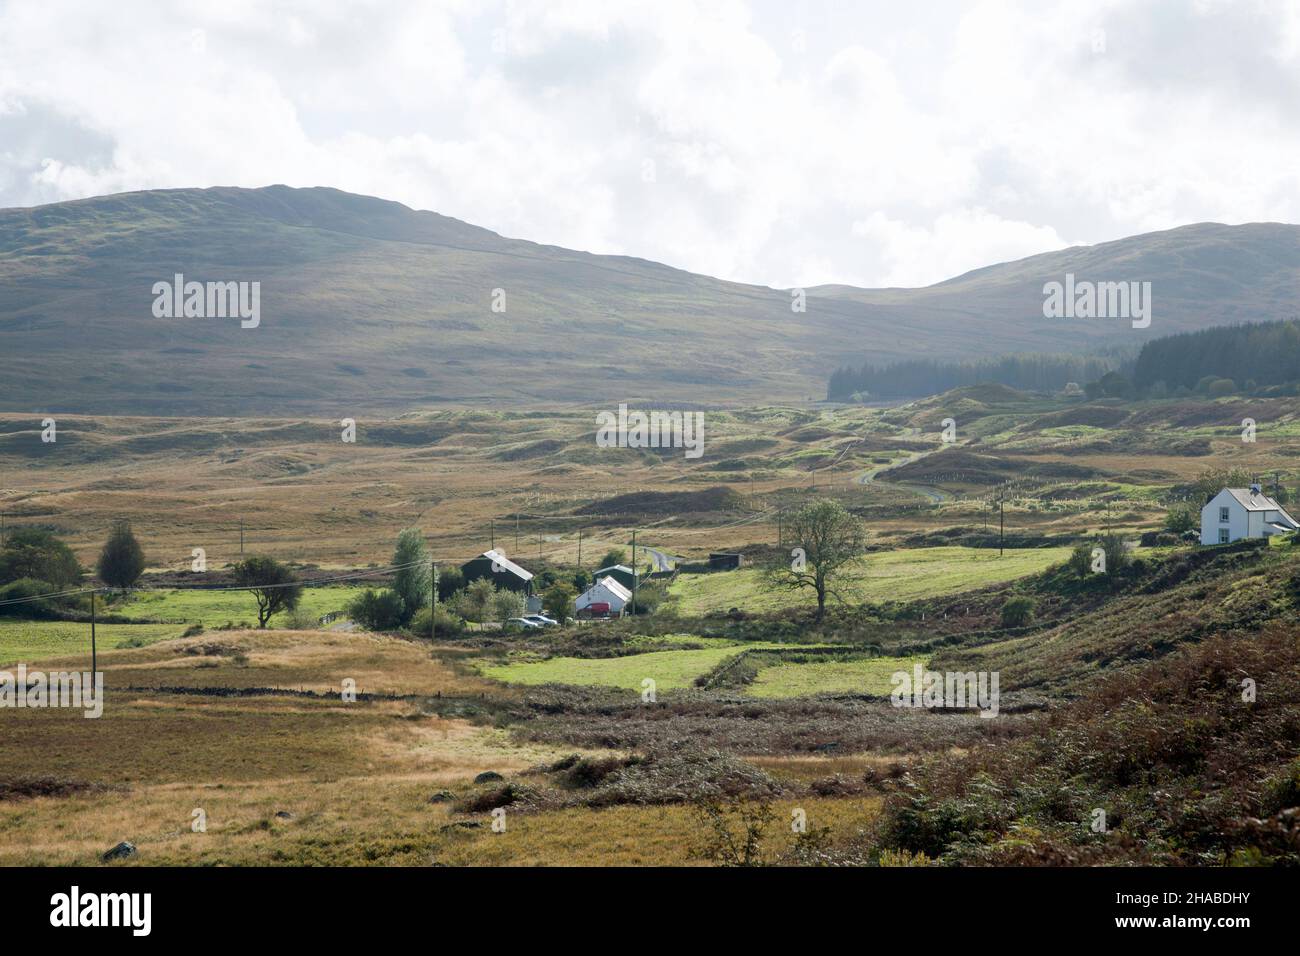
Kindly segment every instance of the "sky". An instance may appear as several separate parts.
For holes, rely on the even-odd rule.
[[[640,256],[711,276],[783,288],[835,282],[869,287],[926,285],[990,263],[1197,222],[1300,221],[1300,1],[1153,0],[809,3],[708,0],[493,2],[489,0],[310,0],[191,2],[0,0],[0,207],[26,206],[130,190],[200,186],[327,185],[436,211],[510,236],[599,253]]]

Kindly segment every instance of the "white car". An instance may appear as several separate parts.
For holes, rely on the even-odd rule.
[[[524,617],[516,617],[510,619],[505,623],[516,625],[526,629],[535,629],[540,628],[544,625]]]
[[[527,614],[524,619],[532,621],[538,625],[544,627],[558,625],[557,621],[543,614]]]

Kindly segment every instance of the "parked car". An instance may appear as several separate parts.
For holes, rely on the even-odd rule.
[[[540,628],[544,625],[524,617],[516,617],[509,619],[506,623],[511,625],[515,625],[525,629],[535,629]]]
[[[554,626],[559,623],[555,620],[543,614],[538,613],[525,615],[525,619],[532,621],[542,627]]]

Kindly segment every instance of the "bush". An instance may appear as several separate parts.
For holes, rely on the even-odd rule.
[[[1010,628],[1026,626],[1033,621],[1036,603],[1033,599],[1026,596],[1017,596],[1006,601],[1002,609],[1002,626]]]
[[[10,533],[4,548],[0,553],[0,584],[27,578],[49,583],[54,586],[48,590],[66,589],[80,583],[83,572],[75,556],[69,547],[49,532],[33,528],[24,528]]]
[[[455,636],[461,634],[465,631],[465,621],[440,602],[436,610],[436,630],[432,636]],[[410,633],[417,637],[431,637],[430,616],[432,612],[430,608],[425,607],[420,609],[410,622],[409,627]]]
[[[1180,535],[1199,526],[1199,516],[1191,507],[1183,505],[1170,509],[1166,514],[1163,527],[1169,532]]]
[[[30,598],[57,590],[54,586],[47,582],[29,578],[21,578],[0,587],[0,602],[11,601]],[[50,619],[59,617],[59,609],[54,600],[48,598],[40,600],[17,604],[0,603],[0,615],[4,615]]]
[[[350,618],[365,629],[373,631],[394,630],[401,626],[404,613],[404,603],[400,595],[389,589],[377,591],[368,589],[348,605],[347,612]]]

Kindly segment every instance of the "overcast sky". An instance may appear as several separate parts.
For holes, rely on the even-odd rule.
[[[781,287],[836,282],[869,286],[926,284],[996,261],[1205,220],[1300,222],[1300,1],[924,2],[837,3],[691,2],[303,2],[135,3],[128,0],[0,0],[0,206],[27,205],[135,189],[214,185],[328,185],[438,211],[512,236],[596,252],[636,255],[715,276]]]

